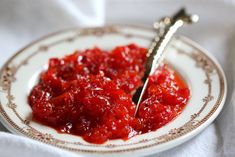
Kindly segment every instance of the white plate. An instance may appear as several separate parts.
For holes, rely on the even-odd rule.
[[[135,43],[141,46],[148,47],[155,33],[153,29],[148,28],[129,26],[119,26],[107,26],[99,28],[88,28],[84,29],[76,28],[56,33],[45,37],[29,45],[14,55],[3,67],[0,74],[1,81],[0,96],[0,113],[2,122],[8,129],[14,133],[23,135],[33,139],[82,154],[100,156],[140,156],[152,154],[169,149],[186,141],[198,134],[215,119],[221,110],[225,101],[226,93],[227,89],[225,76],[220,66],[216,60],[192,41],[183,37],[178,37],[173,40],[166,50],[166,61],[176,69],[183,77],[189,85],[191,92],[191,99],[182,113],[174,120],[165,126],[156,131],[136,136],[128,141],[116,140],[111,140],[102,145],[98,145],[87,143],[78,136],[58,133],[53,129],[30,120],[32,112],[27,102],[27,96],[30,90],[37,80],[39,74],[46,65],[49,58],[54,57],[60,57],[73,52],[78,49],[85,49],[97,46],[103,49],[111,49],[118,45],[124,45],[130,43]]]

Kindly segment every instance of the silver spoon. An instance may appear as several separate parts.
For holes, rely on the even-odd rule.
[[[163,18],[160,22],[154,24],[155,29],[159,30],[157,35],[154,39],[149,49],[147,54],[147,58],[146,69],[145,74],[142,80],[144,83],[143,87],[138,89],[133,97],[134,102],[135,101],[137,100],[137,104],[134,117],[135,116],[136,117],[138,113],[139,108],[143,98],[148,82],[149,81],[148,76],[153,74],[159,66],[163,57],[164,51],[166,47],[170,41],[177,30],[179,28],[185,24],[191,24],[197,22],[199,18],[197,15],[191,15],[187,14],[184,8],[181,8],[172,18],[168,17]]]

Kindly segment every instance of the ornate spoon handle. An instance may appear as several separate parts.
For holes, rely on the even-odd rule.
[[[184,8],[180,10],[179,10],[172,18],[166,17],[162,19],[159,23],[155,23],[155,28],[159,31],[157,36],[154,39],[148,51],[147,56],[146,70],[143,79],[144,84],[142,88],[138,89],[133,98],[138,98],[137,104],[135,112],[135,116],[137,116],[139,108],[141,102],[147,86],[149,79],[148,81],[148,76],[153,74],[156,70],[160,64],[163,57],[164,51],[166,47],[172,38],[175,33],[178,29],[179,28],[185,24],[190,24],[194,23],[198,21],[198,16],[196,15],[190,15],[186,13]]]

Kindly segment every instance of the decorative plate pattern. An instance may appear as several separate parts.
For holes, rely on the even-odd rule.
[[[8,129],[14,133],[21,134],[30,138],[65,149],[84,154],[108,155],[117,156],[121,155],[126,156],[135,155],[139,156],[151,154],[169,149],[184,142],[197,134],[214,120],[221,110],[225,100],[227,90],[225,77],[223,72],[217,61],[198,46],[190,40],[183,37],[178,37],[173,39],[167,50],[165,61],[178,71],[183,77],[189,85],[192,93],[191,98],[187,106],[181,115],[167,125],[161,128],[156,131],[137,136],[127,141],[117,140],[111,140],[102,145],[98,145],[87,143],[77,136],[64,134],[60,134],[51,128],[37,123],[31,120],[31,110],[27,102],[27,96],[30,90],[37,81],[39,73],[44,69],[49,58],[54,57],[61,57],[78,49],[83,49],[97,46],[106,49],[110,49],[118,45],[123,45],[133,42],[143,46],[148,47],[154,34],[154,30],[148,28],[129,26],[109,26],[94,28],[87,28],[83,29],[77,28],[55,33],[45,37],[29,45],[14,55],[2,68],[0,74],[0,113],[3,123]]]

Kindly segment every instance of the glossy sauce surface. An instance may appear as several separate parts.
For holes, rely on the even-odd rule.
[[[39,83],[33,87],[32,91],[28,97],[28,101],[33,111],[33,118],[37,121],[52,127],[63,133],[74,134],[82,137],[86,142],[101,144],[110,139],[122,139],[126,140],[136,135],[156,130],[169,122],[182,112],[190,96],[190,91],[186,84],[178,74],[166,65],[162,65],[150,78],[149,84],[139,111],[138,119],[134,117],[135,105],[132,101],[132,97],[137,88],[142,86],[141,78],[143,77],[147,50],[134,44],[130,44],[125,46],[119,46],[108,52],[97,48],[89,49],[82,51],[77,51],[60,59],[58,58],[50,58],[49,65],[47,70],[41,73]]]

